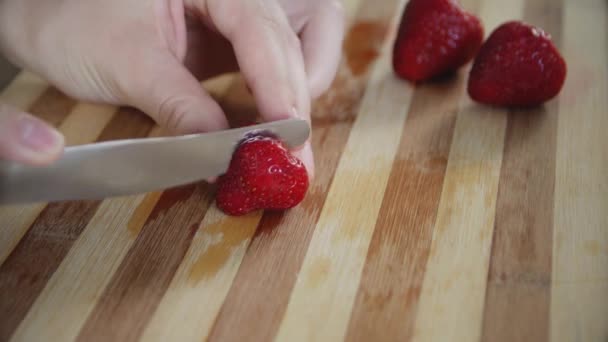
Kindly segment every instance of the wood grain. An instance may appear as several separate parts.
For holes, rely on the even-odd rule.
[[[110,121],[115,113],[115,108],[109,106],[95,105],[84,103],[77,105],[59,127],[59,131],[63,133],[65,137],[67,145],[77,145],[95,141],[101,133],[103,129]],[[0,212],[0,227],[6,227],[3,235],[0,241],[0,262],[4,262],[5,258],[9,255],[15,246],[45,207],[43,203],[38,204],[1,207]],[[43,91],[37,92],[41,87],[39,80],[33,78],[27,74],[22,74],[15,81],[22,82],[26,90],[17,93],[14,97],[10,97],[14,103],[19,102],[26,105],[25,96],[22,94],[31,94],[35,93],[38,97]],[[36,101],[31,98],[31,102]]]
[[[195,237],[188,252],[173,281],[143,336],[143,340],[164,340],[168,339],[189,340],[197,340],[208,335],[212,325],[234,278],[250,240],[261,218],[261,213],[239,220],[223,218],[214,207],[207,215],[201,226],[201,230]],[[230,114],[231,124],[239,125],[256,115],[253,99],[245,90],[244,83],[240,80],[235,82],[222,102],[225,108]],[[299,228],[292,223],[301,222],[302,215],[295,211],[282,221],[286,227]],[[260,228],[265,231],[272,220],[264,220]],[[157,322],[173,321],[174,324],[161,325]],[[183,329],[172,329],[178,322]],[[205,303],[205,305],[190,305],[186,303]],[[231,233],[233,229],[239,229],[239,234]],[[240,310],[246,314],[240,303]],[[272,328],[265,331],[272,333]],[[250,341],[254,336],[247,336]],[[212,335],[211,339],[218,338]]]
[[[142,338],[146,341],[199,341],[207,336],[210,329],[227,293],[241,262],[244,253],[263,213],[259,212],[242,217],[227,217],[214,206],[207,214],[194,238],[191,246],[158,308]]]
[[[555,181],[555,162],[558,108],[557,101],[551,101],[541,108],[509,112],[505,142],[505,147],[498,193],[495,226],[485,305],[483,336],[483,341],[547,341],[549,336],[550,289],[553,224],[553,196]],[[524,20],[535,24],[549,32],[558,47],[561,42],[561,23],[562,9],[560,1],[548,0],[526,1]]]
[[[317,172],[306,199],[301,206],[285,214],[265,213],[250,245],[209,337],[210,341],[236,340],[263,341],[270,340],[275,336],[284,313],[307,247],[325,201],[328,188],[332,182],[335,170],[358,110],[369,75],[368,70],[378,56],[386,35],[386,21],[390,19],[392,12],[388,6],[381,10],[370,10],[374,5],[370,0],[362,3],[347,34],[344,45],[344,59],[331,90],[315,103],[312,114],[313,122],[313,147],[317,164],[322,166]],[[256,298],[273,298],[273,301],[260,301]],[[255,324],[251,324],[250,317],[257,317]]]
[[[473,104],[465,104],[458,117],[444,181],[426,272],[419,300],[419,310],[415,326],[414,340],[434,340],[444,335],[451,336],[460,341],[478,340],[481,329],[480,321],[482,316],[494,216],[494,212],[502,152],[502,140],[504,133],[505,117],[499,113],[488,113],[483,109]]]
[[[608,295],[608,216],[606,212],[608,205],[608,185],[606,176],[608,172],[607,134],[608,118],[605,111],[608,106],[608,46],[607,42],[608,26],[606,15],[608,9],[605,1],[597,0],[584,2],[565,0],[563,46],[570,70],[563,94],[559,100],[559,114],[557,143],[552,282],[551,297],[551,341],[608,341]]]
[[[25,232],[25,230],[33,223],[38,213],[43,209],[39,206],[2,206],[0,209],[0,227],[3,227],[4,231],[0,236],[0,264],[3,263]],[[0,93],[0,101],[22,110],[27,110],[45,90],[48,85],[40,78],[28,72],[22,72],[6,87]],[[36,212],[36,215],[23,213],[27,208],[32,212]]]
[[[54,341],[72,341],[76,337],[120,263],[134,242],[161,195],[160,191],[148,194],[110,199],[101,203],[95,214],[49,281],[11,339],[15,341],[26,341],[35,339],[36,335],[47,336]],[[114,140],[128,137],[159,136],[164,132],[148,117],[134,109],[123,108],[106,127],[99,140]],[[204,88],[214,97],[220,96],[227,89],[227,85],[232,79],[232,75],[215,78],[204,83]],[[62,315],[53,315],[58,306],[62,309]]]
[[[123,259],[119,267],[104,280],[108,284],[100,298],[100,304],[94,308],[86,321],[82,320],[83,326],[78,336],[80,340],[103,339],[109,336],[113,338],[134,339],[140,335],[151,317],[190,243],[197,226],[210,204],[212,195],[204,184],[195,184],[171,189],[161,194],[149,194],[134,210],[134,214],[127,223],[127,229],[132,239],[136,237],[135,241],[129,243],[130,251],[125,255],[118,255],[116,260]],[[203,82],[202,86],[218,101],[233,82],[234,75],[225,75]],[[136,279],[153,281],[159,286],[149,289],[146,296],[138,296],[138,286],[131,283],[133,272],[142,272]],[[137,318],[130,316],[131,320],[125,320],[121,313],[125,313],[130,304],[139,310]],[[120,293],[131,302],[109,301],[116,293]],[[180,228],[176,230],[162,230],[168,223]],[[150,259],[146,256],[152,250],[156,252],[157,259]],[[157,128],[152,132],[156,135],[164,134],[162,130]],[[110,333],[106,330],[108,326],[116,330]],[[136,321],[135,327],[128,325]],[[106,321],[105,317],[113,317]]]
[[[139,337],[163,295],[189,246],[201,220],[210,204],[211,197],[204,183],[171,189],[164,192],[155,206],[138,236],[99,299],[99,303],[90,314],[77,339],[81,341],[133,340]],[[170,224],[173,228],[167,229]]]
[[[410,84],[397,80],[392,74],[390,57],[391,41],[395,31],[393,24],[380,58],[374,67],[362,105],[347,142],[314,233],[277,336],[277,340],[339,340],[344,336],[357,289],[359,276],[362,270],[366,254],[390,171],[403,128],[413,90]],[[400,9],[404,2],[398,2],[394,8]],[[366,196],[353,196],[354,193],[364,193]],[[374,144],[362,144],[365,140],[374,142]],[[324,311],[320,312],[314,309],[323,307]],[[374,146],[382,146],[381,150]]]
[[[57,89],[49,86],[29,108],[29,112],[48,123],[56,127],[60,126],[62,122],[66,119],[72,109],[78,102],[67,96]]]
[[[439,83],[420,86],[416,90],[410,111],[407,118],[389,181],[393,186],[386,190],[372,239],[351,319],[347,341],[365,341],[380,340],[388,334],[396,340],[407,340],[411,337],[417,304],[429,250],[452,138],[456,116],[466,81],[464,72],[457,76]]]
[[[143,340],[163,341],[167,340],[196,341],[205,338],[208,334],[233,280],[250,240],[254,233],[262,216],[261,211],[242,218],[227,217],[213,205],[205,216],[169,286],[142,336]],[[236,77],[223,95],[220,102],[227,113],[232,125],[238,126],[255,118],[257,114],[253,97],[247,92],[246,85],[242,77]],[[174,322],[169,324],[157,324],[166,321]],[[180,325],[181,329],[174,329]]]
[[[31,341],[41,334],[54,341],[72,341],[77,334],[82,324],[97,301],[100,294],[107,282],[105,278],[114,273],[117,263],[128,250],[135,238],[127,228],[129,218],[133,213],[133,206],[141,203],[142,198],[127,198],[104,201],[90,221],[82,234],[74,244],[22,322],[12,338],[13,341]],[[55,314],[58,310],[62,310],[60,315]]]
[[[415,325],[414,341],[438,340],[444,335],[459,341],[476,341],[481,337],[483,310],[494,222],[497,191],[503,152],[507,110],[493,109],[473,103],[466,97],[458,115],[450,154],[425,277],[421,291],[418,314]],[[487,30],[491,31],[507,18],[516,19],[522,16],[524,2],[520,0],[507,3],[499,1],[484,1],[480,10],[480,15],[486,26]]]
[[[608,198],[606,138],[608,73],[608,4],[602,0],[461,0],[466,8],[481,15],[487,35],[503,21],[521,18],[550,32],[560,46],[568,63],[568,82],[559,97],[540,108],[512,111],[473,104],[464,91],[468,68],[440,82],[414,85],[393,77],[390,62],[396,20],[406,0],[349,0],[344,3],[350,23],[338,76],[329,92],[313,105],[313,130],[317,175],[303,204],[286,212],[258,212],[242,218],[225,217],[213,204],[213,188],[201,183],[156,193],[94,201],[0,207],[0,340],[20,341],[45,340],[62,341],[202,340],[219,341],[319,340],[404,341],[450,340],[465,341],[608,341],[608,291]],[[31,73],[21,72],[0,94],[0,100],[30,111],[64,131],[71,145],[95,141],[166,133],[138,111],[76,102]],[[240,74],[229,74],[203,84],[227,112],[231,123],[238,126],[259,114]]]
[[[121,239],[120,231],[112,233],[112,220],[125,220],[124,211],[134,210],[127,203],[137,204],[137,199],[128,198],[109,201],[103,204],[99,201],[87,201],[90,214],[86,217],[66,217],[65,225],[80,224],[84,236],[79,236],[80,232],[74,233],[70,244],[66,245],[61,256],[47,259],[48,273],[52,274],[43,290],[12,338],[15,341],[26,341],[36,338],[32,334],[44,333],[56,341],[72,340],[75,336],[90,307],[82,304],[98,296],[103,284],[104,267],[114,270],[117,265],[109,262],[114,253],[123,254],[134,238],[131,234],[131,239]],[[130,109],[122,109],[106,127],[98,140],[103,141],[125,138],[141,137],[147,135],[153,127],[153,122],[141,113]],[[67,202],[61,204],[78,211],[83,202]],[[51,315],[53,319],[48,319],[50,313],[56,311],[58,306],[62,308],[63,315]],[[58,205],[54,203],[47,206],[47,210]],[[127,246],[121,249],[117,243],[122,243]],[[93,269],[101,273],[86,272]],[[70,262],[78,264],[86,263],[77,267]],[[126,229],[122,231],[130,234]],[[102,253],[101,257],[95,253]],[[22,241],[28,241],[25,237]]]
[[[3,88],[0,94],[0,100],[4,103],[15,107],[22,110],[28,110],[29,108],[43,93],[47,89],[48,85],[45,81],[36,75],[29,72],[22,72],[15,77],[7,87]]]
[[[12,294],[11,298],[0,298],[0,303],[7,305],[0,310],[4,318],[0,325],[0,340],[9,337],[26,314],[33,303],[81,233],[95,213],[101,201],[77,201],[75,202],[61,202],[49,204],[41,213],[32,226],[0,268],[0,288],[4,288],[3,295]],[[98,138],[101,141],[144,134],[152,127],[150,123],[147,131],[141,123],[142,114],[122,111],[120,115],[116,116]],[[14,280],[20,278],[28,279],[26,287]]]
[[[63,203],[51,205],[45,208],[35,222],[0,268],[0,316],[4,319],[0,320],[0,340],[7,341],[21,321],[40,292],[86,224],[93,215],[97,207],[97,202],[84,201],[76,203]]]

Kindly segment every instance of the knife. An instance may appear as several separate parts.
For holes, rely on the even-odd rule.
[[[0,204],[15,204],[72,200],[90,200],[145,193],[188,184],[218,176],[227,171],[234,150],[243,139],[256,134],[271,134],[282,140],[289,149],[295,148],[303,144],[310,135],[309,123],[300,119],[287,119],[268,123],[215,132],[174,137],[164,137],[120,140],[76,146],[66,148],[59,160],[49,166],[35,167],[0,160]]]

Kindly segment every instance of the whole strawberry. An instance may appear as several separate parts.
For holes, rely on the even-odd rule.
[[[303,164],[289,152],[279,140],[265,136],[257,136],[246,140],[238,146],[232,158],[228,171],[218,179],[217,206],[228,215],[239,216],[261,209],[268,209],[279,210],[292,208],[301,202],[305,196],[309,185],[308,174]]]
[[[523,107],[540,105],[556,96],[561,90],[565,80],[567,68],[564,60],[551,40],[550,36],[541,29],[521,22],[511,21],[498,27],[490,36],[481,48],[471,70],[468,85],[468,92],[472,99],[481,103],[499,106],[512,106]]]
[[[463,10],[456,0],[410,0],[403,13],[393,49],[393,67],[396,74],[402,78],[415,82],[428,80],[454,71],[472,60],[482,43],[484,32],[481,22],[477,17]]]

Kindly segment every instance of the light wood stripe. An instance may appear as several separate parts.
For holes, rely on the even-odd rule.
[[[74,339],[96,304],[104,289],[138,235],[145,222],[160,198],[161,193],[156,192],[147,194],[111,199],[103,202],[79,238],[53,275],[11,339],[15,341],[25,341],[32,340],[41,335],[46,336],[54,341],[70,341]],[[118,120],[113,120],[105,129],[99,140],[113,140],[128,137],[144,136],[150,130],[149,137],[164,135],[163,130],[157,126],[150,131],[153,123],[148,117],[132,109],[123,108],[117,115]],[[232,74],[211,80],[203,84],[204,88],[214,96],[220,96],[232,79]],[[58,306],[64,309],[62,315],[53,315]]]
[[[262,216],[261,212],[242,218],[225,217],[214,207],[207,214],[201,226],[201,231],[195,236],[190,248],[142,338],[144,340],[198,340],[207,336],[230,288],[248,245]],[[250,120],[255,114],[255,104],[249,94],[243,92],[246,88],[241,79],[231,86],[229,98],[223,102],[230,115],[232,125],[238,126]]]
[[[392,39],[395,26],[393,20],[390,34],[374,69],[360,110],[339,164],[301,270],[277,335],[277,340],[340,340],[344,336],[370,240],[380,207],[382,195],[385,189],[403,128],[413,90],[410,84],[394,77],[391,66]],[[353,192],[365,194],[365,196],[352,196]],[[400,1],[395,10],[400,9],[404,3]],[[364,141],[374,141],[365,145]]]
[[[31,335],[51,336],[55,341],[72,340],[100,293],[121,258],[117,255],[124,254],[137,235],[138,231],[151,211],[159,197],[160,193],[152,193],[145,195],[107,200],[101,205],[83,233],[76,242],[31,309],[14,336],[12,340],[30,340]],[[57,307],[63,307],[63,315],[53,315]]]
[[[115,108],[109,106],[86,104],[78,104],[58,129],[65,135],[67,145],[77,145],[92,142],[100,135],[103,129],[111,120],[115,112]],[[45,204],[39,203],[39,204],[11,206],[4,206],[0,207],[0,227],[4,227],[3,234],[0,235],[0,263],[4,262],[15,246],[45,207]],[[16,100],[26,103],[21,97],[27,92],[23,90],[22,92],[17,92]],[[37,83],[30,80],[28,84],[37,84],[32,88],[38,88]],[[27,80],[31,77],[22,76]],[[21,75],[17,80],[23,79]]]
[[[48,88],[48,83],[36,75],[29,72],[21,72],[9,85],[0,92],[0,101],[6,104],[8,104],[22,110],[27,110],[44,92]]]
[[[462,109],[458,116],[447,169],[425,277],[420,295],[418,316],[415,324],[414,341],[440,340],[444,335],[458,341],[477,341],[481,336],[483,311],[495,213],[495,208],[505,135],[507,110],[495,109],[472,103],[469,97],[464,97]],[[480,13],[488,33],[505,20],[522,18],[524,4],[523,0],[505,2],[497,0],[483,1]]]
[[[67,146],[81,145],[92,142],[96,140],[108,123],[110,123],[116,112],[116,108],[112,106],[91,104],[87,103],[79,103],[61,125],[59,129],[65,136]]]
[[[214,207],[207,215],[201,227],[203,231],[196,235],[188,253],[143,337],[143,340],[165,340],[169,339],[186,340],[198,340],[202,337],[207,336],[238,269],[247,246],[261,218],[260,213],[241,219],[221,218]],[[254,104],[244,91],[244,83],[240,82],[231,87],[231,101],[226,101],[233,125],[238,125],[248,120],[255,114]],[[300,220],[286,219],[286,223],[294,223]],[[172,329],[178,322],[181,329]],[[238,229],[240,233],[234,234],[233,229]],[[290,217],[300,217],[290,212]],[[192,303],[206,303],[203,305],[192,305]],[[168,321],[176,324],[159,323]],[[219,233],[222,239],[217,241]]]
[[[494,213],[502,153],[502,142],[506,120],[504,113],[490,113],[485,109],[469,103],[465,105],[458,117],[446,173],[425,276],[419,301],[420,308],[416,322],[414,340],[436,340],[442,336],[450,336],[459,341],[473,341],[479,338],[486,285],[487,272],[494,220]]]
[[[76,339],[87,341],[94,339],[104,340],[110,338],[117,340],[139,338],[156,309],[192,242],[194,234],[208,209],[213,196],[204,183],[170,189],[164,192],[160,198],[147,201],[143,210],[135,210],[136,223],[130,222],[127,226],[132,235],[138,235],[127,255],[116,255],[124,260],[113,274],[108,274],[107,285],[99,300],[99,304],[93,308],[88,318],[79,324],[83,326]],[[233,84],[238,81],[235,75],[229,74],[203,82],[203,86],[218,102],[224,97],[229,97]],[[146,282],[154,282],[156,286],[148,288],[145,296],[140,295],[138,285],[133,283],[133,277],[147,279]],[[117,293],[127,293],[125,301],[115,301]],[[180,227],[178,230],[164,231],[165,226]],[[131,309],[139,313],[134,316],[129,314]],[[141,227],[138,220],[144,220],[145,224]],[[156,258],[149,258],[150,253],[154,253]]]
[[[388,17],[399,13],[395,6],[387,10],[388,1],[364,0],[345,43],[345,57],[333,89],[314,107],[313,120],[317,177],[305,202],[285,213],[267,212],[240,218],[226,217],[211,205],[214,191],[203,184],[173,189],[166,192],[94,202],[74,202],[0,208],[0,340],[170,340],[251,341],[288,340],[359,340],[608,341],[608,214],[608,155],[606,149],[608,70],[608,3],[602,0],[463,0],[465,5],[480,1],[487,34],[499,23],[521,17],[548,30],[561,45],[569,66],[567,84],[559,98],[536,110],[512,112],[474,104],[462,95],[466,71],[453,80],[412,87],[390,78],[389,45],[385,39]],[[70,133],[69,143],[120,138],[127,131],[139,136],[149,132],[150,120],[108,107],[107,116],[73,118],[74,112],[88,110],[47,85],[34,97],[8,92],[16,104]],[[231,123],[241,124],[256,113],[241,78],[216,81],[216,95],[231,94],[221,105],[231,114]],[[375,63],[380,41],[385,41],[381,62]],[[37,93],[19,74],[26,93]],[[150,134],[165,134],[157,128]],[[124,112],[130,119],[118,119]]]
[[[223,302],[241,262],[250,240],[262,216],[261,212],[254,213],[243,217],[230,217],[223,214],[214,206],[207,214],[201,225],[201,229],[196,234],[189,250],[157,310],[142,338],[145,341],[199,341],[206,337]]]
[[[160,196],[160,192],[151,194],[106,200],[101,204],[83,232],[46,285],[44,289],[12,337],[11,341],[28,341],[35,340],[37,336],[45,336],[54,341],[70,341],[74,339],[99,298],[105,286],[132,244]],[[62,314],[56,315],[57,308],[61,308]],[[156,135],[157,129],[150,135]]]
[[[6,291],[1,292],[6,295],[11,294],[11,298],[0,302],[11,307],[8,311],[0,325],[0,330],[4,336],[8,337],[27,313],[33,303],[44,288],[47,282],[59,266],[63,259],[95,213],[100,203],[99,201],[79,201],[75,202],[62,202],[49,204],[43,211],[6,261],[0,268],[0,287],[8,287],[13,286],[9,280],[23,275],[28,279],[27,286],[21,285]],[[147,133],[141,121],[143,114],[122,111],[121,115],[116,116],[107,126],[99,137],[100,141],[125,137],[131,137]],[[151,128],[151,122],[148,118],[148,130]]]
[[[227,73],[229,74],[220,75],[214,78],[206,80],[201,83],[202,87],[217,101],[221,101],[226,95],[228,93],[231,86],[240,74],[234,73]]]
[[[386,190],[371,244],[349,327],[347,341],[378,341],[389,335],[394,340],[407,341],[412,335],[418,299],[428,256],[445,173],[456,117],[466,84],[466,73],[462,72],[454,78],[439,84],[422,85],[416,90],[389,180],[394,185]]]
[[[362,3],[346,36],[344,44],[344,60],[332,87],[313,107],[313,136],[312,141],[316,161],[319,166],[315,179],[304,202],[299,206],[285,213],[265,213],[245,256],[208,339],[210,341],[242,340],[255,341],[268,341],[274,337],[278,329],[313,232],[323,206],[339,160],[345,145],[369,77],[368,69],[374,62],[386,38],[387,22],[393,14],[391,6],[378,7],[374,1],[367,1]],[[251,321],[251,317],[256,317],[255,323]]]
[[[608,24],[606,16],[608,10],[606,1],[600,0],[581,1],[566,0],[564,11],[564,45],[565,57],[569,64],[569,76],[559,102],[560,112],[558,124],[554,221],[555,225],[553,249],[553,269],[551,297],[551,341],[608,341],[608,336],[608,242],[608,178],[608,137],[608,116],[605,111],[608,106]]]
[[[134,206],[142,203],[143,196],[133,198],[129,197],[115,200],[105,201],[99,208],[76,243],[67,255],[61,265],[49,280],[44,289],[13,336],[11,341],[32,341],[42,336],[54,341],[71,341],[78,333],[81,326],[99,297],[109,277],[117,267],[117,261],[120,261],[136,237],[127,228],[129,218],[133,213]],[[59,308],[62,314],[56,314]],[[144,222],[136,222],[142,226]]]
[[[50,205],[44,209],[26,234],[0,268],[0,310],[3,314],[0,323],[0,340],[7,341],[15,330],[50,277],[88,221],[94,213],[97,207],[96,202],[61,203]]]
[[[323,165],[318,170],[305,200],[297,207],[285,213],[265,213],[238,271],[212,330],[209,334],[209,341],[243,340],[252,341],[267,341],[274,337],[288,301],[298,271],[300,267],[330,184],[344,145],[345,145],[352,123],[353,112],[330,126],[325,124],[334,114],[332,110],[335,106],[331,101],[326,104],[317,105],[312,116],[323,115],[319,120],[313,119],[313,147],[318,165]],[[349,100],[344,97],[339,106],[351,104],[354,108],[359,100],[355,97]],[[365,82],[353,82],[363,89]],[[339,76],[338,83],[342,82],[346,76]],[[332,148],[322,148],[322,143]],[[250,317],[256,317],[256,321],[252,322]],[[233,329],[237,324],[240,329]],[[272,298],[271,302],[265,298]]]
[[[142,336],[142,340],[151,341],[177,340],[182,341],[200,340],[207,335],[228,291],[252,236],[262,216],[261,212],[239,218],[232,218],[224,215],[213,205],[205,216],[171,282],[156,309]],[[245,81],[239,75],[226,89],[226,93],[220,102],[227,113],[231,126],[239,126],[249,122],[256,116],[255,102],[247,91]]]
[[[165,190],[156,204],[132,246],[116,270],[85,323],[78,336],[78,341],[116,341],[137,339],[141,334],[168,286],[184,256],[201,221],[210,204],[212,195],[208,191],[204,183]]]
[[[3,227],[3,232],[0,236],[0,264],[3,263],[25,232],[25,231],[33,222],[38,213],[43,209],[39,206],[0,206],[0,227]],[[46,82],[33,74],[26,72],[22,72],[5,88],[0,93],[0,101],[13,106],[22,110],[27,110],[44,92],[48,85]],[[32,212],[36,212],[36,216],[32,214],[23,216],[23,211],[28,209]]]
[[[555,181],[555,163],[558,107],[555,99],[539,109],[516,111],[509,114],[505,143],[505,148],[497,199],[496,222],[486,298],[482,341],[547,341],[549,337],[551,264],[553,225],[553,196]],[[524,20],[542,28],[551,34],[556,45],[561,44],[561,27],[562,5],[560,0],[527,0],[524,12]]]

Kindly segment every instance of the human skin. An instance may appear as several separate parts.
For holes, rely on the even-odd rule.
[[[295,116],[310,120],[311,101],[326,91],[336,74],[344,31],[344,12],[338,0],[110,0],[98,1],[66,0],[0,0],[0,50],[15,64],[38,74],[69,96],[84,101],[137,107],[175,135],[227,129],[227,121],[221,108],[200,85],[200,81],[224,73],[239,70],[250,88],[261,116],[266,122]],[[0,103],[0,158],[36,165],[44,165],[54,162],[63,152],[64,140],[60,133],[31,115]],[[314,173],[313,154],[309,142],[293,153],[303,161],[311,177]]]

